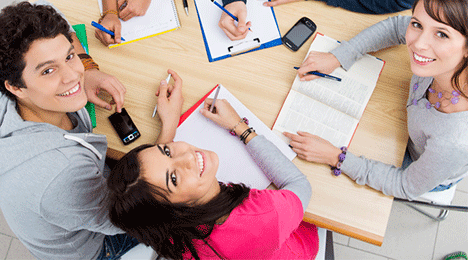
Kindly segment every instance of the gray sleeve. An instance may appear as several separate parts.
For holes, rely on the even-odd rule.
[[[466,159],[468,155],[468,148],[466,144],[465,145],[434,139],[427,139],[427,144],[424,152],[419,158],[404,169],[380,162],[371,160],[348,153],[342,167],[344,173],[361,185],[367,185],[388,195],[400,198],[412,200],[429,191],[448,179],[456,177],[457,174],[462,174],[467,171]]]
[[[33,3],[36,5],[47,5],[53,7],[67,22],[69,25],[71,34],[72,33],[76,33],[69,21],[68,21],[63,13],[51,3],[45,0],[39,0]]]
[[[70,231],[89,230],[87,231],[98,232],[107,235],[113,235],[125,232],[112,224],[109,218],[106,201],[108,191],[106,182],[102,174],[98,174],[99,170],[93,160],[85,156],[76,156],[71,158],[67,166],[54,179],[49,185],[43,194],[41,201],[41,215],[50,223]]]
[[[411,18],[410,16],[402,16],[398,16],[390,17],[382,21],[367,28],[348,41],[343,41],[339,47],[331,51],[331,52],[338,60],[343,68],[347,70],[359,59],[366,53],[380,50],[386,48],[406,43],[405,37],[407,28],[410,22]]]
[[[268,178],[271,181],[280,189],[290,190],[297,195],[302,203],[304,212],[309,203],[311,197],[312,191],[310,184],[306,176],[289,160],[282,153],[276,146],[263,136],[260,135],[253,138],[247,145],[247,149],[249,153]]]

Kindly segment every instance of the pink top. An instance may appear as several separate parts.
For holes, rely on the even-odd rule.
[[[252,189],[244,202],[233,210],[226,221],[221,225],[216,225],[207,241],[224,259],[314,259],[318,251],[318,236],[316,226],[302,221],[303,215],[303,210],[301,202],[295,194],[288,190],[260,190]],[[195,246],[201,259],[220,259],[202,240],[196,240]],[[190,259],[192,255],[188,253],[184,255],[184,259]]]

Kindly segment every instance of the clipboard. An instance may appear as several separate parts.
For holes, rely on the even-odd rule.
[[[274,11],[272,7],[264,7],[262,1],[252,0],[247,0],[247,13],[248,11],[247,21],[252,21],[252,26],[246,38],[241,40],[233,41],[229,39],[218,25],[219,20],[223,11],[209,0],[194,0],[201,30],[209,62],[213,62],[237,55],[267,48],[277,46],[282,44],[281,36]]]
[[[205,95],[200,100],[181,116],[174,140],[175,141],[184,141],[199,148],[216,152],[220,161],[217,176],[218,180],[227,183],[243,183],[252,188],[260,189],[264,189],[271,183],[249,154],[244,144],[240,141],[238,136],[231,135],[228,130],[220,127],[210,120],[204,117],[199,111],[207,97],[213,98],[215,89],[220,86],[220,90],[218,95],[218,99],[226,99],[241,117],[247,117],[249,120],[249,125],[253,127],[259,135],[263,135],[280,149],[281,152],[290,160],[294,159],[296,155],[280,138],[233,95],[222,85],[217,85]]]

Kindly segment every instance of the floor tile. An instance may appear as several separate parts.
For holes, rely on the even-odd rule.
[[[16,237],[14,233],[12,232],[7,223],[1,211],[0,212],[0,234],[2,234],[13,237]]]
[[[403,204],[398,202],[394,202],[386,232],[382,246],[380,247],[358,240],[351,238],[349,246],[353,248],[357,248],[377,255],[385,256],[389,258],[400,260],[410,259],[415,260],[425,260],[432,259],[438,223],[432,220]]]
[[[22,243],[17,239],[13,237],[13,240],[11,244],[10,249],[7,256],[5,260],[15,260],[19,259],[24,260],[35,259]]]
[[[7,255],[11,242],[11,241],[13,238],[9,236],[3,235],[0,234],[0,259],[5,259],[5,258]]]
[[[434,260],[442,259],[446,255],[452,253],[456,251],[464,251],[468,253],[468,212],[463,212],[451,211],[446,219],[439,224],[439,229],[436,240],[434,248]],[[468,193],[457,191],[454,198],[452,205],[459,205],[468,206]]]
[[[458,191],[462,191],[468,193],[468,177],[466,177],[457,184],[457,189]]]
[[[333,233],[333,241],[334,243],[338,243],[346,246],[349,244],[350,237],[334,232]]]
[[[14,1],[12,0],[0,0],[0,9],[1,9],[6,6],[12,3]]]
[[[341,244],[334,243],[334,252],[335,260],[388,260],[388,258],[370,253],[357,249],[341,245]]]

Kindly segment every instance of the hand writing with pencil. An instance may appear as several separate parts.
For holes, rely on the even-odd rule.
[[[151,2],[151,0],[118,0],[117,5],[120,11],[119,16],[123,21],[126,21],[136,16],[141,16],[145,15],[145,14],[148,9]]]
[[[159,88],[156,93],[158,106],[157,109],[157,113],[161,121],[162,125],[161,131],[156,143],[164,143],[171,142],[175,135],[180,116],[181,116],[182,107],[184,100],[182,93],[182,80],[178,74],[169,68],[168,72],[174,80],[174,84],[169,84],[164,80],[161,81]]]
[[[199,111],[202,115],[214,122],[221,127],[225,128],[227,130],[234,130],[237,136],[239,136],[250,127],[243,121],[234,109],[227,100],[223,99],[218,99],[215,103],[215,113],[210,112],[213,99],[208,98],[205,100],[204,107]],[[254,131],[246,138],[245,143],[248,143],[251,139],[257,135]]]
[[[237,40],[244,39],[248,34],[251,23],[250,21],[246,22],[247,16],[247,11],[246,4],[242,1],[236,1],[226,5],[225,8],[228,11],[238,19],[237,23],[230,15],[225,12],[222,12],[218,25],[224,32],[229,39],[233,40]]]
[[[299,68],[297,72],[299,76],[301,81],[309,81],[318,78],[320,76],[307,74],[307,72],[312,71],[317,71],[325,74],[329,74],[337,68],[341,66],[339,61],[334,55],[330,53],[311,51],[306,59]]]

